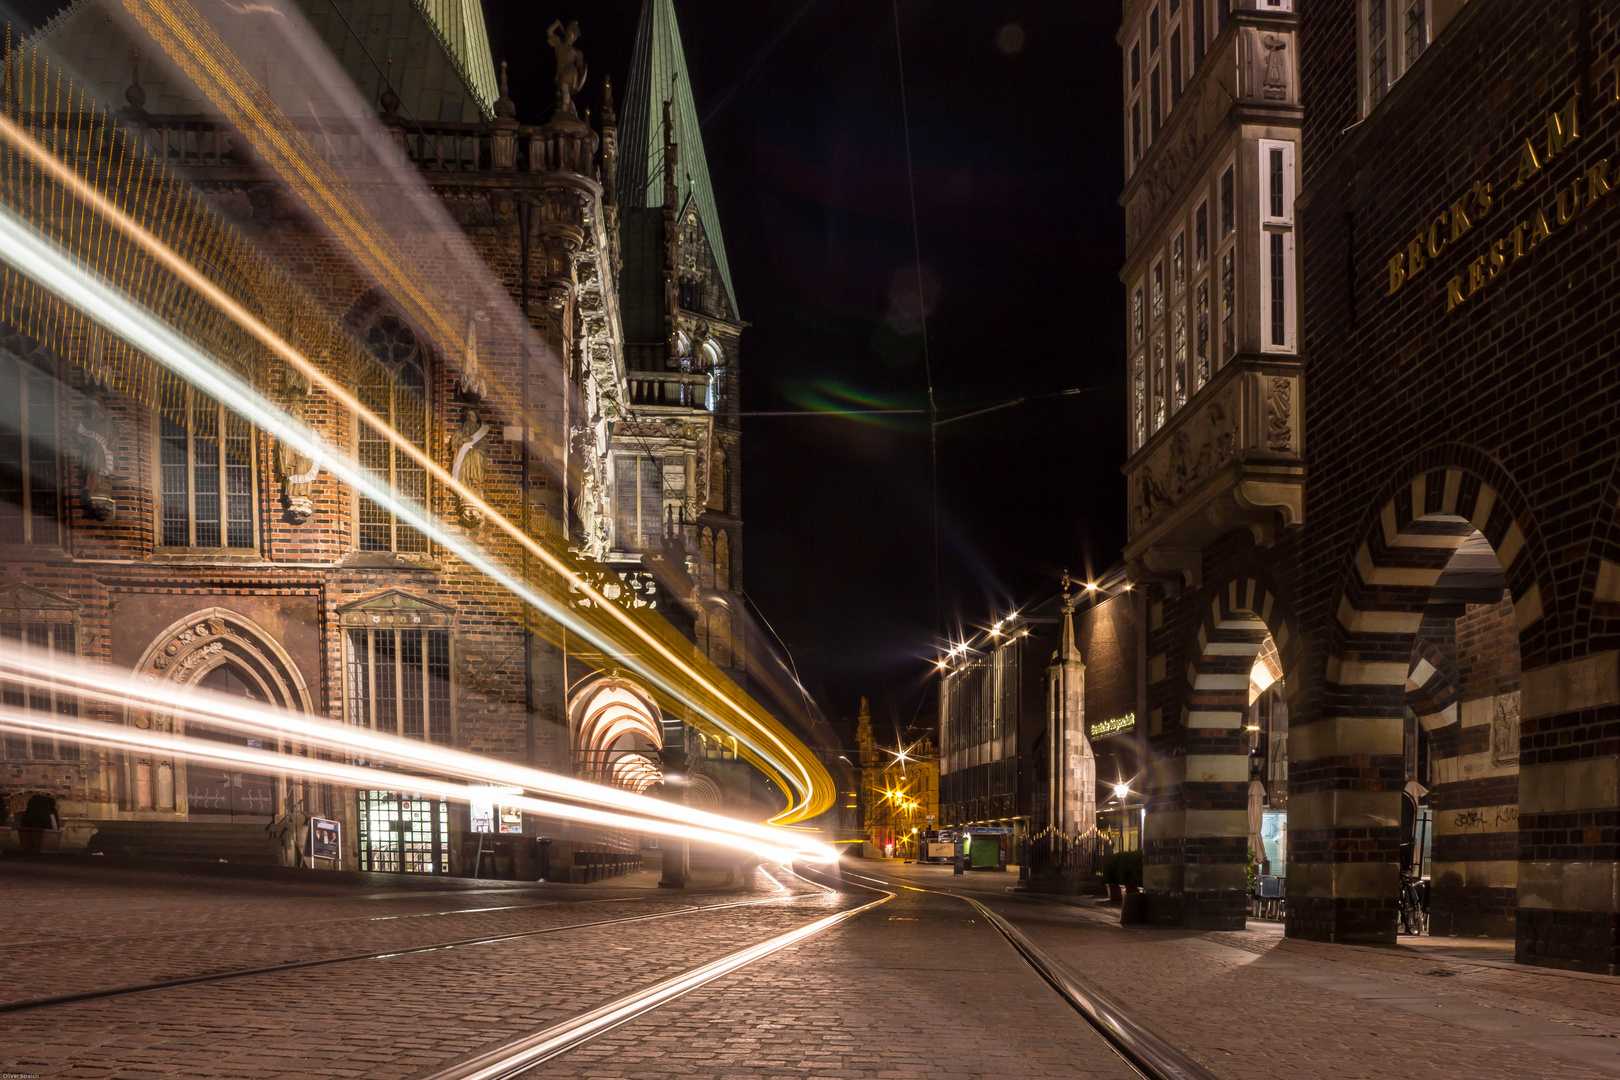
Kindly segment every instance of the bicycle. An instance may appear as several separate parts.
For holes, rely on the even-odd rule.
[[[1423,879],[1402,872],[1399,901],[1400,919],[1403,932],[1412,935],[1421,935],[1427,931],[1427,898],[1428,883]]]

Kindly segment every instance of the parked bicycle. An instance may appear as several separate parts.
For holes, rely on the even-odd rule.
[[[1427,926],[1429,891],[1429,881],[1403,872],[1401,878],[1399,907],[1402,932],[1412,935],[1420,935],[1426,932]]]

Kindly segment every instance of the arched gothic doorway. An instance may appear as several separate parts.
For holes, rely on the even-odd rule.
[[[170,625],[150,643],[135,671],[149,680],[245,698],[268,706],[309,714],[314,712],[309,688],[291,657],[273,637],[247,616],[219,606],[198,611]],[[121,776],[121,811],[135,817],[188,817],[203,821],[267,822],[287,809],[289,791],[287,781],[148,752],[127,754]],[[139,728],[183,733],[248,746],[249,738],[153,709],[130,709],[125,722]],[[259,749],[288,751],[294,748],[269,737],[258,739]],[[308,792],[299,784],[296,792],[307,805]]]

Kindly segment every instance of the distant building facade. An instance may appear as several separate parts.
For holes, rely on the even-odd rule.
[[[1083,835],[1098,827],[1099,810],[1111,810],[1116,785],[1140,791],[1140,731],[1136,715],[1139,667],[1137,597],[1121,571],[1088,585],[1064,581],[1063,591],[1008,614],[940,660],[940,821],[943,826],[1011,827],[1016,842],[1049,829],[1068,835]]]

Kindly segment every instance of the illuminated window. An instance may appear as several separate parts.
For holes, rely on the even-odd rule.
[[[447,804],[442,801],[402,793],[362,790],[357,792],[359,869],[368,871],[449,874],[449,816]]]
[[[360,402],[405,441],[425,453],[429,418],[427,383],[420,347],[414,331],[399,317],[387,313],[374,318],[365,331],[365,343],[378,364],[365,365],[356,389]],[[356,447],[359,464],[388,486],[395,497],[425,512],[429,505],[429,481],[426,470],[376,427],[356,421]],[[428,539],[408,525],[392,509],[360,496],[358,503],[357,539],[361,551],[428,552]]]
[[[59,485],[55,415],[55,380],[51,375],[8,354],[0,353],[0,543],[56,545],[60,542]]]
[[[1153,350],[1152,382],[1153,408],[1152,430],[1157,431],[1162,428],[1166,420],[1165,371],[1165,335],[1161,332],[1155,336]]]
[[[1134,437],[1132,450],[1138,449],[1146,442],[1146,386],[1144,357],[1139,354],[1134,358],[1132,374],[1132,430]]]
[[[346,656],[350,722],[373,730],[443,744],[452,742],[450,636],[447,629],[348,629]]]
[[[1156,323],[1163,319],[1165,311],[1164,268],[1162,261],[1154,262],[1151,273],[1152,319]]]
[[[1185,233],[1178,233],[1172,240],[1171,250],[1172,282],[1174,296],[1178,297],[1184,292],[1186,277],[1185,250]]]
[[[1210,332],[1210,306],[1209,283],[1207,279],[1198,282],[1195,297],[1195,350],[1194,393],[1208,382],[1210,374],[1210,358],[1209,354]]]
[[[15,586],[0,595],[0,649],[14,651],[21,643],[54,655],[77,657],[73,604],[25,586]],[[48,686],[25,686],[18,683],[0,682],[0,697],[6,708],[75,718],[79,716],[78,698]],[[10,731],[0,743],[0,760],[15,762],[31,760],[78,761],[81,755],[79,745],[71,740],[58,740],[48,735]]]
[[[614,458],[615,521],[615,543],[620,550],[651,550],[661,545],[664,526],[663,479],[660,464],[649,456],[621,455]]]
[[[1140,344],[1144,337],[1143,291],[1140,285],[1133,292],[1131,317],[1132,323],[1132,345]]]
[[[255,547],[255,498],[253,432],[248,422],[186,384],[170,385],[163,391],[158,411],[158,428],[161,511],[159,543],[164,548],[247,549]]]
[[[1172,397],[1171,402],[1171,412],[1176,411],[1185,405],[1188,397],[1187,380],[1187,338],[1186,315],[1184,305],[1177,305],[1173,313],[1171,343],[1171,359],[1172,363],[1171,384]]]

